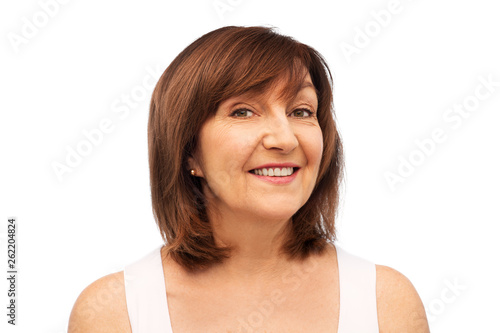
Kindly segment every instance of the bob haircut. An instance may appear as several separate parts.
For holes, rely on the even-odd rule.
[[[190,175],[187,160],[196,150],[199,131],[204,122],[216,112],[220,103],[232,97],[247,93],[264,93],[281,79],[286,83],[281,98],[293,98],[299,91],[305,77],[309,73],[317,93],[318,103],[317,117],[323,136],[323,153],[315,186],[310,198],[292,217],[281,251],[290,257],[304,259],[310,254],[323,252],[328,241],[335,240],[335,219],[339,202],[339,190],[343,177],[344,164],[342,143],[333,118],[332,75],[323,57],[315,50],[289,37],[277,33],[270,27],[242,27],[228,26],[207,33],[185,48],[172,62],[159,79],[152,96],[148,125],[149,166],[153,213],[168,252],[175,261],[189,271],[201,270],[230,257],[232,248],[216,246],[211,225],[207,217],[202,186],[204,179]]]

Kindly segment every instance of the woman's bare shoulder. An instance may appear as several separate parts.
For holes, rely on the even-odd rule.
[[[89,332],[100,333],[111,333],[118,332],[131,333],[131,329],[127,310],[125,294],[124,279],[123,270],[103,277],[92,283],[83,290],[77,299],[74,305],[70,316],[68,328],[68,333],[85,333]]]
[[[424,307],[420,298],[415,288],[408,278],[393,268],[381,265],[376,265],[376,283],[377,303],[378,319],[380,332],[403,332],[426,333],[430,332]]]

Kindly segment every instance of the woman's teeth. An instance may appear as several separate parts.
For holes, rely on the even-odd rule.
[[[293,171],[293,167],[287,167],[283,168],[269,168],[255,169],[250,172],[252,172],[257,175],[266,176],[270,176],[279,177],[288,176],[292,174],[294,170]]]

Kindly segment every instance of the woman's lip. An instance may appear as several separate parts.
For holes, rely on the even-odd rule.
[[[248,172],[252,175],[263,181],[271,183],[280,185],[281,184],[287,184],[293,181],[297,175],[300,169],[296,169],[292,174],[288,176],[265,176],[257,175],[252,172]]]
[[[270,163],[256,167],[253,169],[251,170],[266,168],[285,168],[287,167],[300,168],[299,164],[298,166],[297,164],[284,162],[285,163]]]

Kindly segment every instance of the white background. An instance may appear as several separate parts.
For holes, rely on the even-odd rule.
[[[225,25],[271,25],[320,51],[328,61],[334,76],[334,101],[346,157],[346,184],[338,227],[339,244],[352,253],[402,272],[413,282],[427,309],[432,332],[500,332],[498,271],[499,191],[500,58],[498,9],[491,0],[458,1],[402,0],[382,27],[373,14],[392,8],[389,1],[305,1],[221,0],[230,8],[219,14],[212,1],[71,1],[50,7],[51,17],[44,13],[40,1],[2,1],[0,11],[1,35],[0,201],[2,277],[6,272],[6,217],[18,217],[18,326],[6,325],[7,279],[0,278],[1,332],[65,332],[71,308],[82,289],[100,277],[117,271],[162,244],[151,212],[146,130],[150,93],[140,95],[143,80],[151,84],[181,50],[204,33]],[[59,179],[52,166],[56,162],[64,165],[69,151],[86,141],[83,131],[95,130],[103,119],[109,119],[114,126],[82,161]],[[397,174],[401,159],[424,157],[411,173],[391,189],[385,177],[386,172]],[[468,102],[474,110],[456,126],[443,118],[449,108]],[[447,137],[425,155],[415,142],[430,139],[437,128]],[[480,77],[497,82],[489,91],[481,85]],[[349,44],[358,50],[348,57],[340,46]],[[132,106],[125,107],[124,97],[133,93]],[[476,88],[485,96],[474,106]],[[359,32],[367,29],[371,36],[363,38]],[[25,38],[21,44],[12,43],[13,38]],[[35,23],[36,31],[25,26]]]

